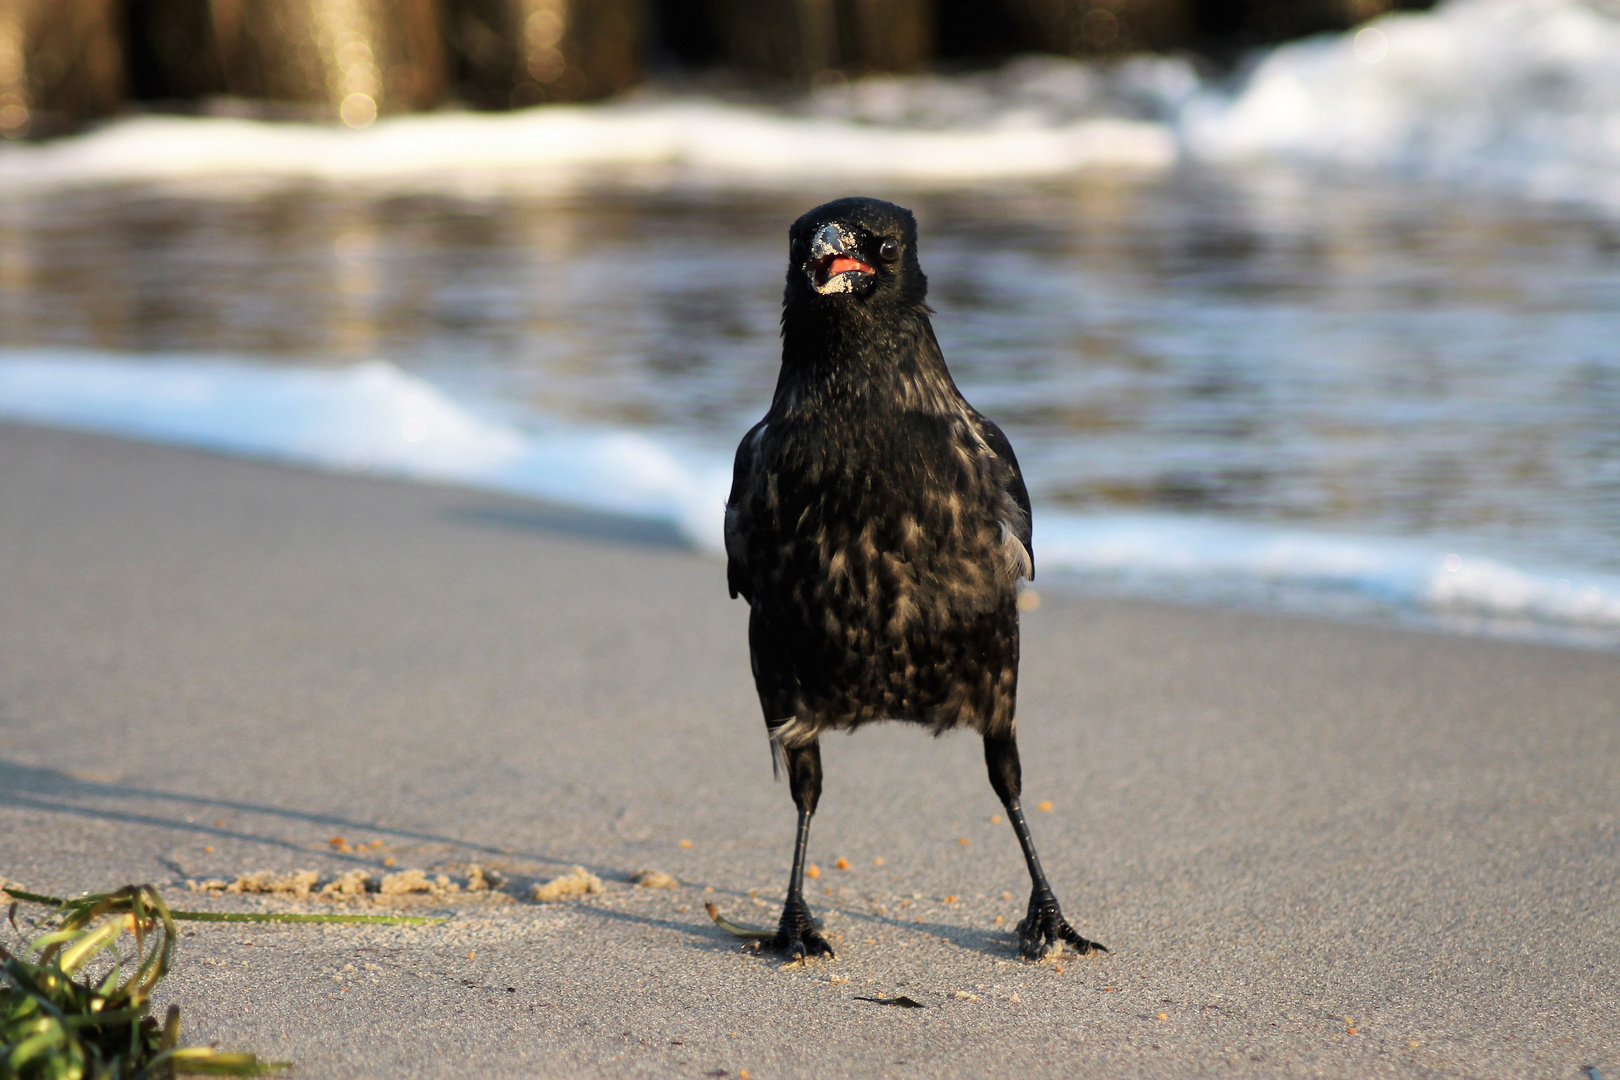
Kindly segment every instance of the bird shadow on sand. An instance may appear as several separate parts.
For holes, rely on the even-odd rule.
[[[68,772],[0,759],[0,806],[43,815],[61,815],[82,820],[144,827],[207,841],[244,843],[298,857],[301,864],[317,858],[327,864],[382,871],[381,857],[297,842],[264,829],[187,818],[210,818],[218,814],[244,814],[340,832],[439,845],[474,856],[516,860],[564,869],[579,865],[612,883],[628,883],[630,871],[597,861],[527,853],[427,831],[402,828],[356,818],[235,799],[176,792],[74,775]],[[867,947],[856,943],[867,936],[920,933],[997,960],[1017,957],[1009,934],[932,922],[920,923],[832,906],[843,926],[829,928],[844,935],[843,949]],[[681,935],[701,951],[733,952],[741,946],[738,940],[706,919],[689,921],[621,911],[584,901],[573,905],[579,912],[603,919],[638,924]],[[543,877],[513,872],[508,875],[508,895],[529,907],[528,890]],[[746,899],[747,891],[714,885],[714,897],[736,901]],[[180,878],[192,875],[166,858],[162,862]],[[702,890],[702,882],[685,882],[685,888]],[[107,882],[85,882],[86,886],[102,888]],[[864,923],[869,931],[854,929]]]
[[[666,918],[623,911],[584,903],[577,905],[578,912],[606,920],[645,926],[680,934],[690,939],[688,945],[703,952],[732,952],[738,950],[739,944],[737,939],[727,934],[705,918],[703,922],[684,922]]]
[[[899,939],[907,935],[920,936],[937,939],[938,943],[999,961],[1021,962],[1017,941],[1011,928],[983,929],[930,921],[913,921],[831,905],[820,909],[822,914],[838,916],[839,925],[828,925],[825,919],[820,920],[822,932],[829,937],[840,957],[859,951],[874,953],[907,947]],[[738,946],[738,939],[715,927],[717,941],[770,959],[776,955],[768,950],[755,950],[746,945]],[[779,958],[782,967],[796,966],[801,962]],[[867,943],[868,938],[876,938],[881,933],[890,940]],[[1078,954],[1067,952],[1062,955],[1066,962],[1078,958]]]
[[[853,926],[845,927],[842,932],[847,942],[853,942],[882,933],[890,937],[890,941],[860,946],[871,950],[894,946],[893,938],[904,934],[917,935],[937,939],[939,943],[999,960],[1019,960],[1016,939],[1009,929],[988,930],[930,921],[907,921],[891,916],[834,908],[843,920],[866,924],[870,930],[859,934]]]
[[[382,870],[382,858],[279,836],[268,830],[193,819],[192,815],[244,814],[316,828],[320,831],[375,836],[403,842],[432,844],[476,856],[518,860],[562,868],[580,865],[603,877],[623,879],[625,871],[584,860],[519,851],[442,834],[337,815],[228,798],[169,791],[80,776],[68,772],[0,759],[0,806],[85,820],[142,826],[206,840],[248,843],[275,851],[295,853],[302,859],[318,858],[357,867]],[[170,868],[186,877],[185,872],[170,863]]]

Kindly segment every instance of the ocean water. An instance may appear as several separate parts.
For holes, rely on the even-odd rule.
[[[76,139],[0,152],[0,415],[340,469],[457,482],[671,521],[698,546],[716,549],[732,446],[766,406],[774,382],[786,224],[816,201],[856,192],[894,199],[917,211],[939,338],[963,391],[1012,436],[1035,498],[1038,582],[1207,602],[1256,604],[1610,647],[1620,643],[1620,63],[1620,16],[1577,0],[1465,0],[1259,55],[1238,77],[1209,82],[1183,60],[1141,58],[1108,68],[1044,58],[956,78],[870,80],[767,106],[657,89],[625,103],[499,116],[406,117],[360,133],[241,121],[135,118]]]

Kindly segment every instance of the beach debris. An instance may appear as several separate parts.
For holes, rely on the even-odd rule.
[[[821,873],[819,865],[812,863],[805,869],[805,876],[809,878],[815,879],[820,877]]]
[[[848,870],[852,867],[847,858],[839,857],[835,862],[835,868],[842,870]]]
[[[229,881],[223,878],[188,879],[184,885],[189,892],[216,895],[223,893],[280,895],[298,899],[351,900],[370,896],[399,897],[421,894],[442,897],[459,892],[489,893],[505,885],[505,877],[494,871],[473,864],[466,869],[464,883],[443,872],[431,872],[413,868],[386,874],[379,878],[370,871],[358,868],[348,870],[322,883],[318,873],[309,869],[288,872],[258,871],[243,874]]]
[[[505,876],[494,870],[485,868],[478,864],[472,864],[467,867],[466,875],[467,881],[464,889],[469,892],[478,892],[498,890],[505,884]]]
[[[655,869],[638,869],[630,875],[630,881],[640,887],[658,889],[671,889],[679,887],[680,881],[672,875]]]
[[[343,874],[321,887],[320,894],[327,896],[354,896],[366,894],[373,887],[373,878],[369,872],[355,868]]]
[[[56,901],[58,926],[14,954],[0,947],[0,1066],[4,1076],[45,1080],[84,1076],[156,1077],[198,1073],[258,1077],[290,1069],[290,1063],[263,1061],[253,1054],[220,1052],[211,1047],[180,1047],[180,1006],[170,1005],[162,1024],[150,1015],[152,991],[169,972],[178,935],[173,916],[152,886],[130,886],[69,901],[32,894],[9,886],[4,890],[14,898],[38,903]],[[85,970],[98,955],[110,949],[116,959],[98,978]],[[128,933],[135,946],[121,964],[119,944]]]
[[[576,865],[572,870],[545,883],[534,885],[530,894],[534,900],[542,902],[555,902],[583,895],[603,893],[605,889],[600,879],[594,874]]]
[[[418,869],[407,869],[383,876],[378,892],[384,895],[394,896],[418,893],[428,893],[437,896],[459,891],[462,887],[442,872],[430,879],[425,871]]]
[[[251,893],[290,894],[300,898],[307,897],[319,879],[318,873],[312,870],[298,870],[280,875],[273,871],[261,871],[240,875],[223,890],[228,893]]]
[[[776,935],[775,931],[746,927],[732,922],[723,916],[713,902],[705,902],[705,909],[717,926],[736,937],[750,941],[765,941],[774,939]]]
[[[865,1001],[884,1005],[910,1009],[925,1008],[924,1004],[904,995],[900,995],[892,998],[880,996],[856,996],[853,1000]]]

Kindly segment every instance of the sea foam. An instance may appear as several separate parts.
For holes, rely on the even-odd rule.
[[[494,406],[484,413],[454,401],[426,381],[383,361],[331,369],[258,366],[219,360],[131,360],[95,354],[34,353],[0,349],[0,418],[147,440],[335,471],[479,487],[601,511],[670,522],[699,547],[721,551],[721,511],[730,487],[729,463],[682,450],[638,432],[550,423],[540,419],[521,427],[499,416]]]
[[[252,194],[265,184],[312,181],[460,194],[557,189],[613,173],[645,182],[794,187],[824,183],[832,168],[842,183],[945,187],[1062,176],[1097,167],[1160,170],[1187,160],[1302,163],[1420,176],[1534,198],[1567,200],[1620,212],[1620,9],[1611,0],[1450,0],[1431,11],[1389,14],[1347,33],[1327,34],[1258,53],[1240,78],[1205,82],[1185,58],[1138,56],[1113,65],[1029,56],[992,72],[952,76],[873,77],[773,108],[655,90],[604,104],[548,106],[501,114],[455,112],[386,118],[365,130],[224,118],[145,116],[118,120],[84,135],[33,145],[0,145],[0,186],[17,193],[119,181],[203,183],[216,194]]]
[[[1192,155],[1215,160],[1278,160],[1329,164],[1448,180],[1536,198],[1571,200],[1620,210],[1620,6],[1603,0],[1451,0],[1426,13],[1391,13],[1348,33],[1324,35],[1280,47],[1263,56],[1234,94],[1207,87],[1190,97],[1177,116],[1177,128]]]
[[[666,177],[672,170],[687,181],[756,185],[819,182],[833,165],[842,181],[895,181],[945,185],[1066,174],[1097,165],[1160,168],[1176,161],[1175,137],[1162,124],[1107,118],[1080,120],[1057,127],[998,126],[972,132],[885,128],[826,116],[798,116],[717,101],[690,99],[534,108],[505,114],[444,113],[384,119],[365,131],[228,118],[148,116],[118,121],[88,134],[43,145],[0,147],[0,184],[19,192],[112,182],[176,182],[247,178],[260,182],[306,180],[475,195],[486,191],[551,190],[608,172]]]
[[[380,360],[341,369],[258,366],[221,359],[134,360],[99,354],[0,350],[0,418],[136,438],[342,472],[455,484],[669,523],[700,550],[721,553],[722,510],[730,483],[730,453],[641,432],[566,424],[456,401],[428,381]],[[1577,569],[1529,568],[1483,553],[1443,549],[1421,542],[1169,515],[1087,514],[1037,505],[1034,538],[1039,574],[1171,598],[1290,605],[1308,610],[1395,613],[1462,628],[1609,645],[1620,643],[1620,578]]]

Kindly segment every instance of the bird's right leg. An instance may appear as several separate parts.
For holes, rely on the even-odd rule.
[[[798,824],[790,882],[778,931],[771,946],[794,960],[817,955],[834,956],[833,949],[821,935],[804,899],[803,886],[810,823],[819,801],[822,785],[822,768],[818,742],[813,741],[804,745],[783,749],[792,796],[798,809]]]

